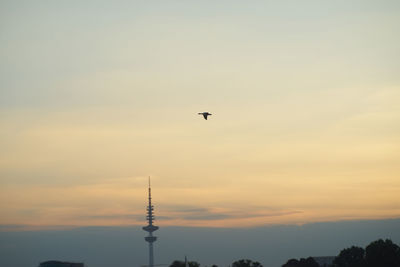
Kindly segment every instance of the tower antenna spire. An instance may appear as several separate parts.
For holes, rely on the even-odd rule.
[[[151,202],[151,192],[150,175],[148,181],[149,186],[148,191],[148,199],[147,214],[146,218],[148,222],[148,225],[142,228],[145,231],[149,233],[149,234],[145,239],[149,244],[149,263],[148,267],[154,267],[153,243],[157,240],[157,237],[152,234],[155,231],[159,229],[159,227],[152,224],[155,219],[153,212],[154,208],[154,207]]]

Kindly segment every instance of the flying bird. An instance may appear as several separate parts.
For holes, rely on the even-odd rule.
[[[209,115],[213,115],[211,113],[207,112],[201,112],[203,113],[198,113],[198,115],[203,115],[204,119],[207,120],[207,118]]]

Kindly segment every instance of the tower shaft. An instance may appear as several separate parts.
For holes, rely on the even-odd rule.
[[[153,242],[149,242],[149,267],[153,267],[154,266],[154,262],[153,247]]]

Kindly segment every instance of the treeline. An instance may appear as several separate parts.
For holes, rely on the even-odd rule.
[[[349,248],[343,249],[335,259],[334,264],[335,267],[400,267],[400,247],[388,239],[384,240],[380,239],[369,244],[365,249],[360,247],[353,246]]]
[[[247,259],[241,259],[243,260],[239,260],[232,263],[231,267],[264,267],[258,262]],[[169,266],[172,267],[185,267],[185,262],[176,260]],[[187,261],[188,267],[200,267],[200,264],[197,262],[193,261],[189,261],[188,263]],[[210,267],[218,267],[217,265],[213,265]]]
[[[321,266],[311,257],[298,259],[291,259],[281,266],[284,267],[400,267],[400,247],[389,239],[384,240],[380,239],[370,243],[365,249],[361,247],[354,246],[341,250],[339,254],[333,260],[332,264]],[[258,262],[247,259],[242,259],[232,263],[230,267],[264,267]],[[174,261],[169,267],[185,267],[185,262],[181,261]],[[187,263],[189,267],[200,267],[199,262],[191,261]],[[215,264],[210,267],[217,267]]]
[[[330,266],[335,267],[400,267],[400,247],[388,239],[384,240],[380,239],[372,242],[365,248],[353,246],[352,247],[341,250],[338,256],[335,257],[331,265],[326,265],[326,267]],[[325,267],[320,265],[311,257],[299,260],[295,259],[290,260],[285,264],[281,267]]]

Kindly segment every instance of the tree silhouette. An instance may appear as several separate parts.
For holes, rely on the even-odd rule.
[[[291,259],[285,264],[281,266],[283,267],[319,267],[319,264],[311,257],[307,257],[309,258],[302,258],[299,260],[295,259]]]
[[[246,259],[242,259],[237,261],[236,261],[232,263],[232,267],[264,267],[258,262],[253,262],[252,260]]]
[[[339,254],[334,260],[333,262],[335,267],[362,267],[366,266],[365,257],[364,259],[365,253],[364,249],[360,247],[352,246],[351,248],[347,248],[342,250]]]
[[[367,267],[400,267],[400,248],[389,239],[384,240],[380,239],[369,244],[366,248],[366,253],[365,257],[367,265]]]
[[[284,267],[298,267],[299,265],[299,261],[296,259],[290,259],[283,265],[281,266]]]
[[[169,267],[185,267],[185,262],[183,261],[176,260],[172,262]],[[200,264],[197,262],[193,261],[189,261],[188,264],[189,267],[200,267]]]

